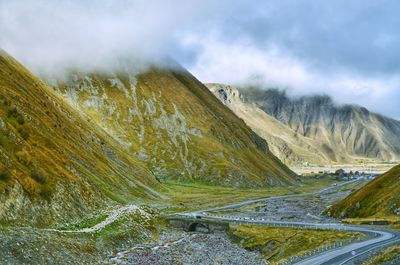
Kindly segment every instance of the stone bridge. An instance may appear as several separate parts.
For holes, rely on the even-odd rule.
[[[170,227],[172,227],[182,229],[188,232],[189,232],[211,233],[221,231],[225,232],[229,230],[229,225],[228,223],[216,220],[209,220],[201,218],[179,217],[167,217],[168,222]]]

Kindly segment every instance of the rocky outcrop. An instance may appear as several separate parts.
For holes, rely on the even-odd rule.
[[[279,157],[289,163],[294,164],[301,162],[322,163],[340,162],[349,163],[358,162],[362,160],[389,161],[400,159],[400,122],[369,111],[362,107],[351,105],[338,106],[327,96],[317,96],[290,98],[282,91],[274,89],[262,90],[255,88],[238,89],[227,86],[215,84],[209,84],[210,88],[219,99],[227,105],[251,127],[268,141],[273,152]]]
[[[259,135],[267,140],[270,151],[286,163],[291,164],[299,164],[309,162],[319,163],[325,159],[328,160],[324,153],[315,145],[311,139],[300,135],[288,126],[279,121],[266,113],[255,104],[247,101],[236,87],[218,84],[208,84],[209,89],[226,105]]]
[[[124,66],[125,70],[102,73],[87,73],[71,72],[65,79],[51,83],[56,92],[64,97],[72,106],[80,111],[82,117],[102,128],[111,137],[123,147],[127,153],[142,161],[161,182],[168,180],[189,181],[204,181],[218,185],[241,186],[283,185],[293,182],[294,174],[275,157],[271,153],[265,140],[257,135],[212,95],[204,85],[183,69],[173,71],[153,69],[145,73],[139,73]]]

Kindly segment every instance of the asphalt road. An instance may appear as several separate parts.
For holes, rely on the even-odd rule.
[[[202,219],[216,220],[223,221],[246,224],[254,224],[271,226],[295,227],[313,229],[326,229],[339,230],[356,231],[364,233],[368,235],[368,239],[358,242],[356,242],[341,246],[332,249],[326,250],[295,263],[297,265],[339,265],[351,263],[354,259],[363,255],[372,250],[384,247],[388,245],[400,243],[400,233],[392,230],[378,227],[368,226],[362,226],[348,225],[340,223],[311,223],[297,222],[275,221],[259,218],[242,217],[226,215],[215,215],[208,212],[218,211],[237,208],[255,203],[265,202],[270,200],[313,195],[317,195],[349,184],[362,179],[356,179],[333,186],[328,187],[316,192],[301,194],[286,195],[246,201],[225,206],[190,212],[182,213],[174,216],[176,217],[192,219],[196,220],[200,215]]]

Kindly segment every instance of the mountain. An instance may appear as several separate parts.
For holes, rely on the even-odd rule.
[[[53,89],[35,76],[4,51],[0,51],[0,215],[0,223],[7,224],[49,226],[59,223],[77,220],[96,210],[118,203],[126,203],[139,198],[160,198],[160,184],[144,163],[127,152],[101,128],[94,123],[83,119],[80,114],[55,93]]]
[[[321,162],[324,156],[323,152],[316,146],[314,146],[313,140],[299,134],[288,126],[266,113],[255,104],[247,102],[241,93],[238,88],[232,86],[217,84],[207,84],[210,90],[226,105],[238,115],[242,119],[259,135],[268,141],[269,146],[272,152],[282,160],[287,163],[303,163],[304,161]]]
[[[134,66],[126,62],[120,70],[85,73],[71,71],[67,76],[52,83],[55,91],[80,112],[83,117],[102,129],[119,144],[124,147],[124,151],[144,163],[159,181],[198,181],[218,185],[253,187],[267,185],[285,185],[294,182],[293,178],[295,174],[279,161],[269,150],[266,141],[255,133],[229,109],[219,102],[205,86],[184,69],[175,66],[173,71],[154,67],[142,72],[136,72]]]
[[[296,164],[307,162],[318,164],[337,162],[346,163],[353,163],[363,161],[391,161],[400,159],[400,122],[369,111],[362,107],[351,105],[338,106],[327,96],[305,96],[297,98],[289,98],[285,92],[275,89],[263,90],[256,88],[234,88],[230,86],[215,84],[209,84],[208,86],[220,100],[228,106],[255,131],[268,141],[274,154],[287,163]]]
[[[344,199],[332,206],[329,210],[331,215],[341,218],[350,217],[360,217],[358,218],[371,217],[400,216],[400,165],[397,165],[387,172],[372,181],[360,189],[354,192]]]
[[[96,211],[118,204],[134,203],[140,201],[164,198],[162,182],[169,180],[187,182],[197,181],[210,184],[247,187],[295,184],[295,174],[278,160],[269,150],[266,141],[256,134],[211,94],[206,87],[183,69],[172,70],[150,69],[144,73],[127,70],[114,72],[86,74],[77,70],[66,79],[58,80],[52,88],[30,72],[2,50],[0,56],[0,202],[0,223],[7,224],[49,226],[76,221]]]

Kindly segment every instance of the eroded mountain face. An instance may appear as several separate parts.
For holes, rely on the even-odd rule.
[[[220,100],[231,108],[238,116],[242,117],[249,126],[270,142],[271,149],[276,155],[287,163],[296,164],[302,162],[320,163],[339,162],[352,163],[362,160],[389,161],[400,159],[400,122],[368,111],[364,108],[356,106],[336,106],[328,96],[303,97],[296,99],[291,99],[283,92],[276,90],[261,90],[254,88],[234,90],[238,92],[232,92],[232,87],[216,84],[210,84],[209,87]]]
[[[293,173],[270,153],[266,141],[253,132],[238,118],[209,92],[206,87],[183,69],[173,71],[153,69],[141,74],[131,71],[83,74],[79,73],[72,73],[64,80],[52,84],[57,92],[61,95],[88,120],[102,128],[111,137],[122,146],[127,153],[146,164],[159,181],[171,180],[184,181],[200,181],[219,185],[240,186],[282,185],[293,182]]]
[[[119,204],[133,203],[138,200],[168,199],[162,194],[163,186],[159,183],[168,180],[187,182],[196,181],[211,184],[233,186],[275,186],[295,183],[295,174],[278,160],[269,150],[266,141],[256,134],[211,94],[206,87],[185,71],[150,70],[143,74],[128,71],[115,73],[89,74],[73,73],[67,78],[54,83],[52,88],[36,77],[6,53],[1,51],[0,58],[0,202],[0,222],[8,224],[50,226],[77,221],[97,211]]]
[[[160,198],[159,184],[153,175],[141,161],[129,155],[110,137],[98,126],[85,120],[50,88],[4,52],[0,52],[0,215],[0,222],[8,224],[50,226],[59,223],[76,221],[94,211],[119,202],[126,203],[138,198]]]

